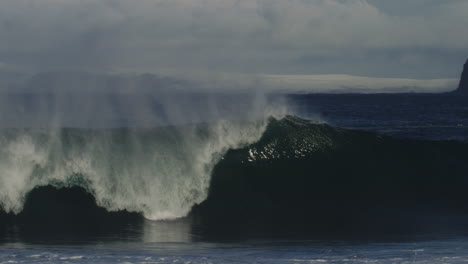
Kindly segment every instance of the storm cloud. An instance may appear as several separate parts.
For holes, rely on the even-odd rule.
[[[468,24],[468,1],[452,0],[441,1],[427,0],[404,1],[364,0],[197,0],[101,0],[7,0],[0,3],[0,73],[26,73],[31,74],[47,71],[78,71],[116,73],[153,73],[182,76],[200,76],[224,74],[235,76],[248,75],[265,83],[287,76],[288,80],[313,76],[333,75],[350,76],[349,80],[340,78],[335,88],[344,87],[356,76],[366,76],[367,80],[376,80],[396,83],[395,80],[422,79],[418,84],[424,91],[443,81],[427,83],[434,79],[444,79],[444,86],[439,90],[449,90],[460,72],[461,66],[468,55],[468,36],[465,32]],[[405,86],[417,91],[419,86],[413,87],[414,81]]]

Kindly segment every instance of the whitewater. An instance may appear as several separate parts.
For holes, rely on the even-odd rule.
[[[287,112],[285,107],[271,107],[261,104],[256,96],[243,96],[241,100],[225,99],[219,102],[211,97],[204,98],[182,95],[158,96],[116,96],[112,102],[88,95],[78,101],[76,95],[64,94],[48,98],[40,95],[33,98],[37,104],[26,112],[15,112],[13,116],[27,120],[46,120],[37,125],[32,122],[26,128],[24,123],[7,126],[3,121],[0,134],[0,207],[8,213],[17,214],[21,212],[28,195],[34,189],[42,186],[65,187],[81,187],[94,196],[97,205],[111,211],[140,212],[145,218],[153,220],[173,219],[186,216],[193,206],[207,199],[212,169],[228,150],[244,147],[257,141],[263,134],[270,118],[281,118]],[[126,114],[133,124],[105,124],[106,120],[113,120]],[[27,106],[23,97],[15,101]],[[231,114],[235,112],[236,116],[225,116],[222,111]],[[239,105],[243,110],[232,111]],[[5,104],[12,106],[15,99]],[[89,114],[87,109],[94,109]],[[80,105],[86,101],[85,106]]]

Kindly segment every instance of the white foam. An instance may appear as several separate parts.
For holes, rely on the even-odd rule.
[[[211,174],[215,165],[226,151],[253,143],[261,137],[268,123],[266,116],[248,121],[236,121],[218,120],[206,125],[192,125],[173,128],[168,132],[149,132],[145,129],[132,131],[124,140],[124,146],[107,132],[91,133],[80,133],[66,143],[61,140],[61,130],[39,132],[28,130],[23,130],[12,133],[4,133],[0,135],[0,181],[0,205],[8,212],[18,213],[22,210],[27,193],[36,187],[52,184],[58,186],[83,185],[93,194],[98,205],[110,211],[124,210],[141,213],[150,220],[174,219],[186,216],[194,205],[203,202],[207,197]]]

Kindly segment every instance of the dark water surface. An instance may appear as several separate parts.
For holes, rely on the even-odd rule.
[[[320,120],[334,126],[352,128],[378,132],[394,136],[422,139],[445,140],[468,140],[468,96],[448,94],[442,95],[392,94],[362,95],[351,94],[347,95],[299,95],[290,97],[298,112],[302,116]]]
[[[440,237],[436,239],[430,237],[389,239],[389,240],[303,240],[296,239],[282,240],[273,239],[263,240],[221,241],[204,241],[190,232],[190,228],[186,226],[187,222],[176,222],[169,223],[160,222],[146,223],[141,232],[128,231],[127,235],[117,234],[109,234],[105,237],[88,237],[83,240],[74,240],[70,238],[51,240],[45,236],[42,240],[30,241],[26,239],[13,239],[9,242],[2,243],[0,247],[0,263],[465,263],[468,259],[468,239],[461,237]]]
[[[462,236],[448,237],[440,236],[436,238],[428,236],[390,238],[378,240],[355,239],[349,240],[263,239],[214,241],[205,239],[194,232],[191,221],[186,219],[170,222],[156,222],[146,221],[135,226],[129,225],[114,233],[87,235],[55,234],[56,238],[50,233],[29,237],[15,237],[14,232],[5,238],[0,247],[0,263],[465,263],[468,259],[468,239]]]

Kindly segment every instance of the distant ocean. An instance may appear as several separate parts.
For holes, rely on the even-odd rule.
[[[118,125],[103,127],[83,127],[63,126],[51,131],[39,126],[31,127],[3,125],[0,134],[0,243],[0,263],[465,263],[468,256],[468,95],[436,94],[350,95],[292,95],[282,99],[290,110],[259,119],[255,118],[192,122],[175,125],[133,127],[130,115],[118,120]],[[4,115],[11,125],[17,121]]]

